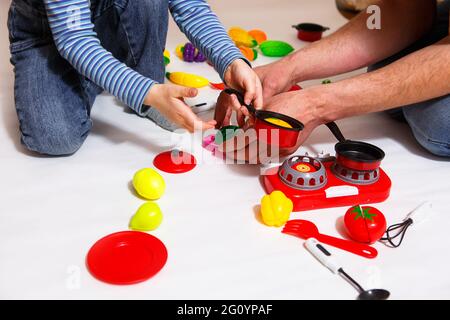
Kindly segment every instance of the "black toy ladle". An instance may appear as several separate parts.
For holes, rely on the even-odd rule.
[[[389,298],[390,294],[390,292],[384,289],[374,289],[364,290],[364,288],[350,276],[341,268],[338,271],[341,276],[347,281],[355,287],[359,292],[359,294],[357,298],[359,300],[385,300]]]

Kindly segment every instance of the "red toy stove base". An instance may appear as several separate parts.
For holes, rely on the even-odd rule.
[[[278,167],[269,170],[262,176],[264,188],[267,193],[277,190],[282,191],[286,196],[292,200],[294,206],[293,211],[303,211],[333,207],[350,206],[357,204],[366,204],[382,202],[388,198],[390,193],[391,181],[385,172],[380,168],[378,181],[368,185],[358,185],[349,183],[342,180],[335,176],[331,170],[334,161],[321,162],[325,167],[327,175],[327,182],[325,186],[316,190],[300,190],[289,187],[281,181],[278,175]]]

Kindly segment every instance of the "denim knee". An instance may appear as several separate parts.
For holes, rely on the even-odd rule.
[[[404,107],[403,110],[405,117],[417,141],[427,150],[434,155],[446,157],[450,157],[450,95]]]
[[[56,124],[56,125],[43,128],[39,130],[35,130],[30,134],[21,133],[21,143],[29,150],[43,155],[56,156],[72,155],[81,147],[87,136],[88,132],[80,134],[80,130],[74,130],[69,126],[65,126],[61,124]],[[92,125],[89,119],[89,125],[88,129],[89,131]]]

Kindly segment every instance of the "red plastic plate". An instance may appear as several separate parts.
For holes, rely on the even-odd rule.
[[[88,253],[86,261],[87,267],[91,274],[99,280],[112,284],[122,285],[139,283],[152,277],[162,269],[167,260],[167,250],[163,243],[157,238],[146,233],[135,231],[124,231],[111,234],[97,241],[91,248]]]
[[[190,171],[195,168],[196,164],[196,160],[194,156],[187,152],[181,151],[177,153],[173,154],[173,151],[167,151],[162,153],[161,153],[155,157],[153,163],[156,168],[162,171],[169,173],[177,174],[184,173]]]

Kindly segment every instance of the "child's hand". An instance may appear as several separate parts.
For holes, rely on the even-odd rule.
[[[189,98],[194,97],[198,94],[198,89],[169,84],[155,84],[149,91],[144,101],[144,104],[154,107],[164,116],[176,124],[186,129],[190,132],[194,132],[194,129],[199,128],[205,130],[214,128],[216,122],[213,120],[206,122],[204,122],[195,115],[189,106],[185,105],[183,98]]]
[[[260,80],[257,75],[253,70],[246,62],[241,59],[236,59],[227,69],[224,76],[224,80],[228,86],[234,89],[239,90],[244,93],[244,100],[247,105],[253,102],[255,108],[263,108],[263,101],[262,86]]]

